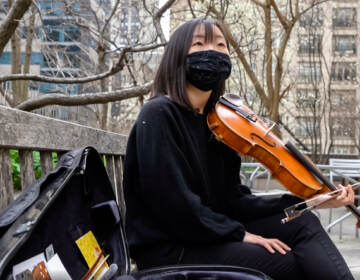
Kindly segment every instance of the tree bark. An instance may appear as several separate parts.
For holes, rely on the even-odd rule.
[[[30,71],[31,60],[32,48],[32,44],[34,35],[35,17],[35,6],[32,6],[31,12],[32,12],[31,16],[30,16],[28,25],[27,26],[26,40],[25,51],[25,56],[23,68],[23,73],[27,75]],[[29,81],[27,80],[22,80],[24,81],[19,81],[21,84],[21,98],[20,102],[23,102],[28,99],[28,91]]]
[[[102,104],[110,102],[118,101],[130,98],[137,97],[148,94],[150,92],[153,81],[147,83],[140,86],[128,88],[116,91],[111,92],[95,93],[91,93],[76,95],[70,95],[50,94],[42,95],[33,99],[28,100],[22,103],[15,107],[15,108],[20,110],[29,111],[46,106],[51,105],[74,106],[94,104]]]
[[[32,2],[32,0],[16,0],[11,6],[10,10],[5,19],[1,22],[0,27],[0,56],[1,56],[6,45],[14,33],[17,27],[18,27],[19,21],[23,16],[25,13],[29,8]]]
[[[98,72],[101,73],[104,71],[105,67],[105,60],[106,58],[105,53],[106,47],[105,49],[104,43],[102,39],[100,39],[100,40],[97,51],[98,51]],[[104,130],[106,130],[107,126],[108,106],[109,108],[108,103],[104,103],[101,107],[101,111],[100,114],[101,114],[100,121],[100,128]],[[100,92],[107,92],[106,78],[100,80]]]
[[[19,80],[30,80],[40,82],[52,83],[67,84],[75,84],[88,83],[102,79],[113,75],[117,73],[123,69],[124,65],[123,61],[126,53],[129,52],[135,53],[139,52],[143,52],[161,47],[165,45],[164,43],[157,44],[152,44],[147,46],[141,47],[124,47],[119,55],[119,60],[108,70],[102,73],[90,76],[83,77],[77,78],[66,78],[50,77],[42,75],[32,74],[16,74],[0,76],[0,82]]]
[[[21,73],[21,51],[20,38],[19,31],[15,30],[11,38],[11,73],[13,74],[17,74]],[[19,81],[14,81],[12,82],[11,83],[11,88],[13,97],[13,101],[15,105],[21,102],[21,89],[22,91],[21,82]],[[9,7],[13,7],[13,2],[12,0],[8,0]]]

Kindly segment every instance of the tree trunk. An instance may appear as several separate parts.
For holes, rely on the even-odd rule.
[[[271,107],[269,107],[267,108],[269,112],[269,119],[277,124],[279,124],[280,116],[279,112],[280,100],[276,101],[275,101],[270,104]],[[280,126],[276,124],[272,130],[273,133],[280,138],[282,138],[281,135]]]
[[[102,42],[100,42],[98,48],[98,67],[99,73],[100,73],[104,72],[105,68],[105,47]],[[109,108],[108,103],[106,103],[101,105],[101,110],[100,115],[101,113],[100,122],[100,128],[106,131],[107,127],[107,126],[108,106]],[[102,92],[106,92],[107,90],[106,79],[101,79],[100,82],[100,91]]]
[[[31,60],[32,48],[32,43],[34,35],[35,17],[35,6],[33,5],[31,9],[31,15],[29,19],[29,22],[27,26],[26,41],[25,52],[25,56],[23,68],[23,74],[28,74],[30,71]],[[27,100],[29,96],[28,91],[29,81],[27,80],[22,80],[24,81],[20,81],[22,85],[21,96],[21,102],[25,101]]]
[[[17,74],[21,73],[21,49],[19,32],[20,31],[16,30],[11,38],[11,73],[13,74]],[[13,104],[16,105],[20,103],[21,103],[21,90],[22,90],[20,81],[12,81],[11,85],[13,98]],[[11,7],[13,3],[13,1],[12,0],[8,0],[9,7]]]

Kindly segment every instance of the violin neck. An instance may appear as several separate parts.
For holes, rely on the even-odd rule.
[[[307,159],[292,143],[288,141],[285,145],[285,146],[292,155],[310,172],[321,182],[329,188],[330,190],[335,191],[338,189],[331,183],[329,179],[322,174],[314,165],[314,164]],[[350,205],[346,206],[359,220],[360,222],[360,211],[353,205]]]
[[[352,185],[349,186],[354,190],[354,191],[360,188],[360,182]],[[343,189],[338,189],[329,193],[327,193],[331,195],[333,194],[335,195],[341,192],[342,190]]]

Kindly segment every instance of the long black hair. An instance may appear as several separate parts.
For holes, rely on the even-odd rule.
[[[229,50],[229,44],[223,27],[217,20],[200,18],[198,19],[194,19],[185,23],[176,29],[169,41],[157,71],[155,78],[151,95],[151,98],[167,95],[174,101],[180,105],[193,111],[194,109],[189,101],[186,89],[186,60],[193,38],[193,33],[197,26],[201,25],[205,25],[205,42],[211,42],[213,39],[213,30],[214,26],[218,27],[224,36]],[[225,87],[225,81],[213,90],[206,106],[205,110],[212,108],[220,96],[224,93]]]

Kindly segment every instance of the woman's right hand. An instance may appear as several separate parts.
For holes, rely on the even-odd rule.
[[[247,232],[245,232],[245,236],[244,237],[243,242],[252,244],[256,244],[265,247],[271,254],[275,253],[275,250],[284,255],[286,254],[286,251],[291,251],[291,248],[286,245],[286,244],[279,240],[274,238],[265,238],[259,235],[257,235]]]

